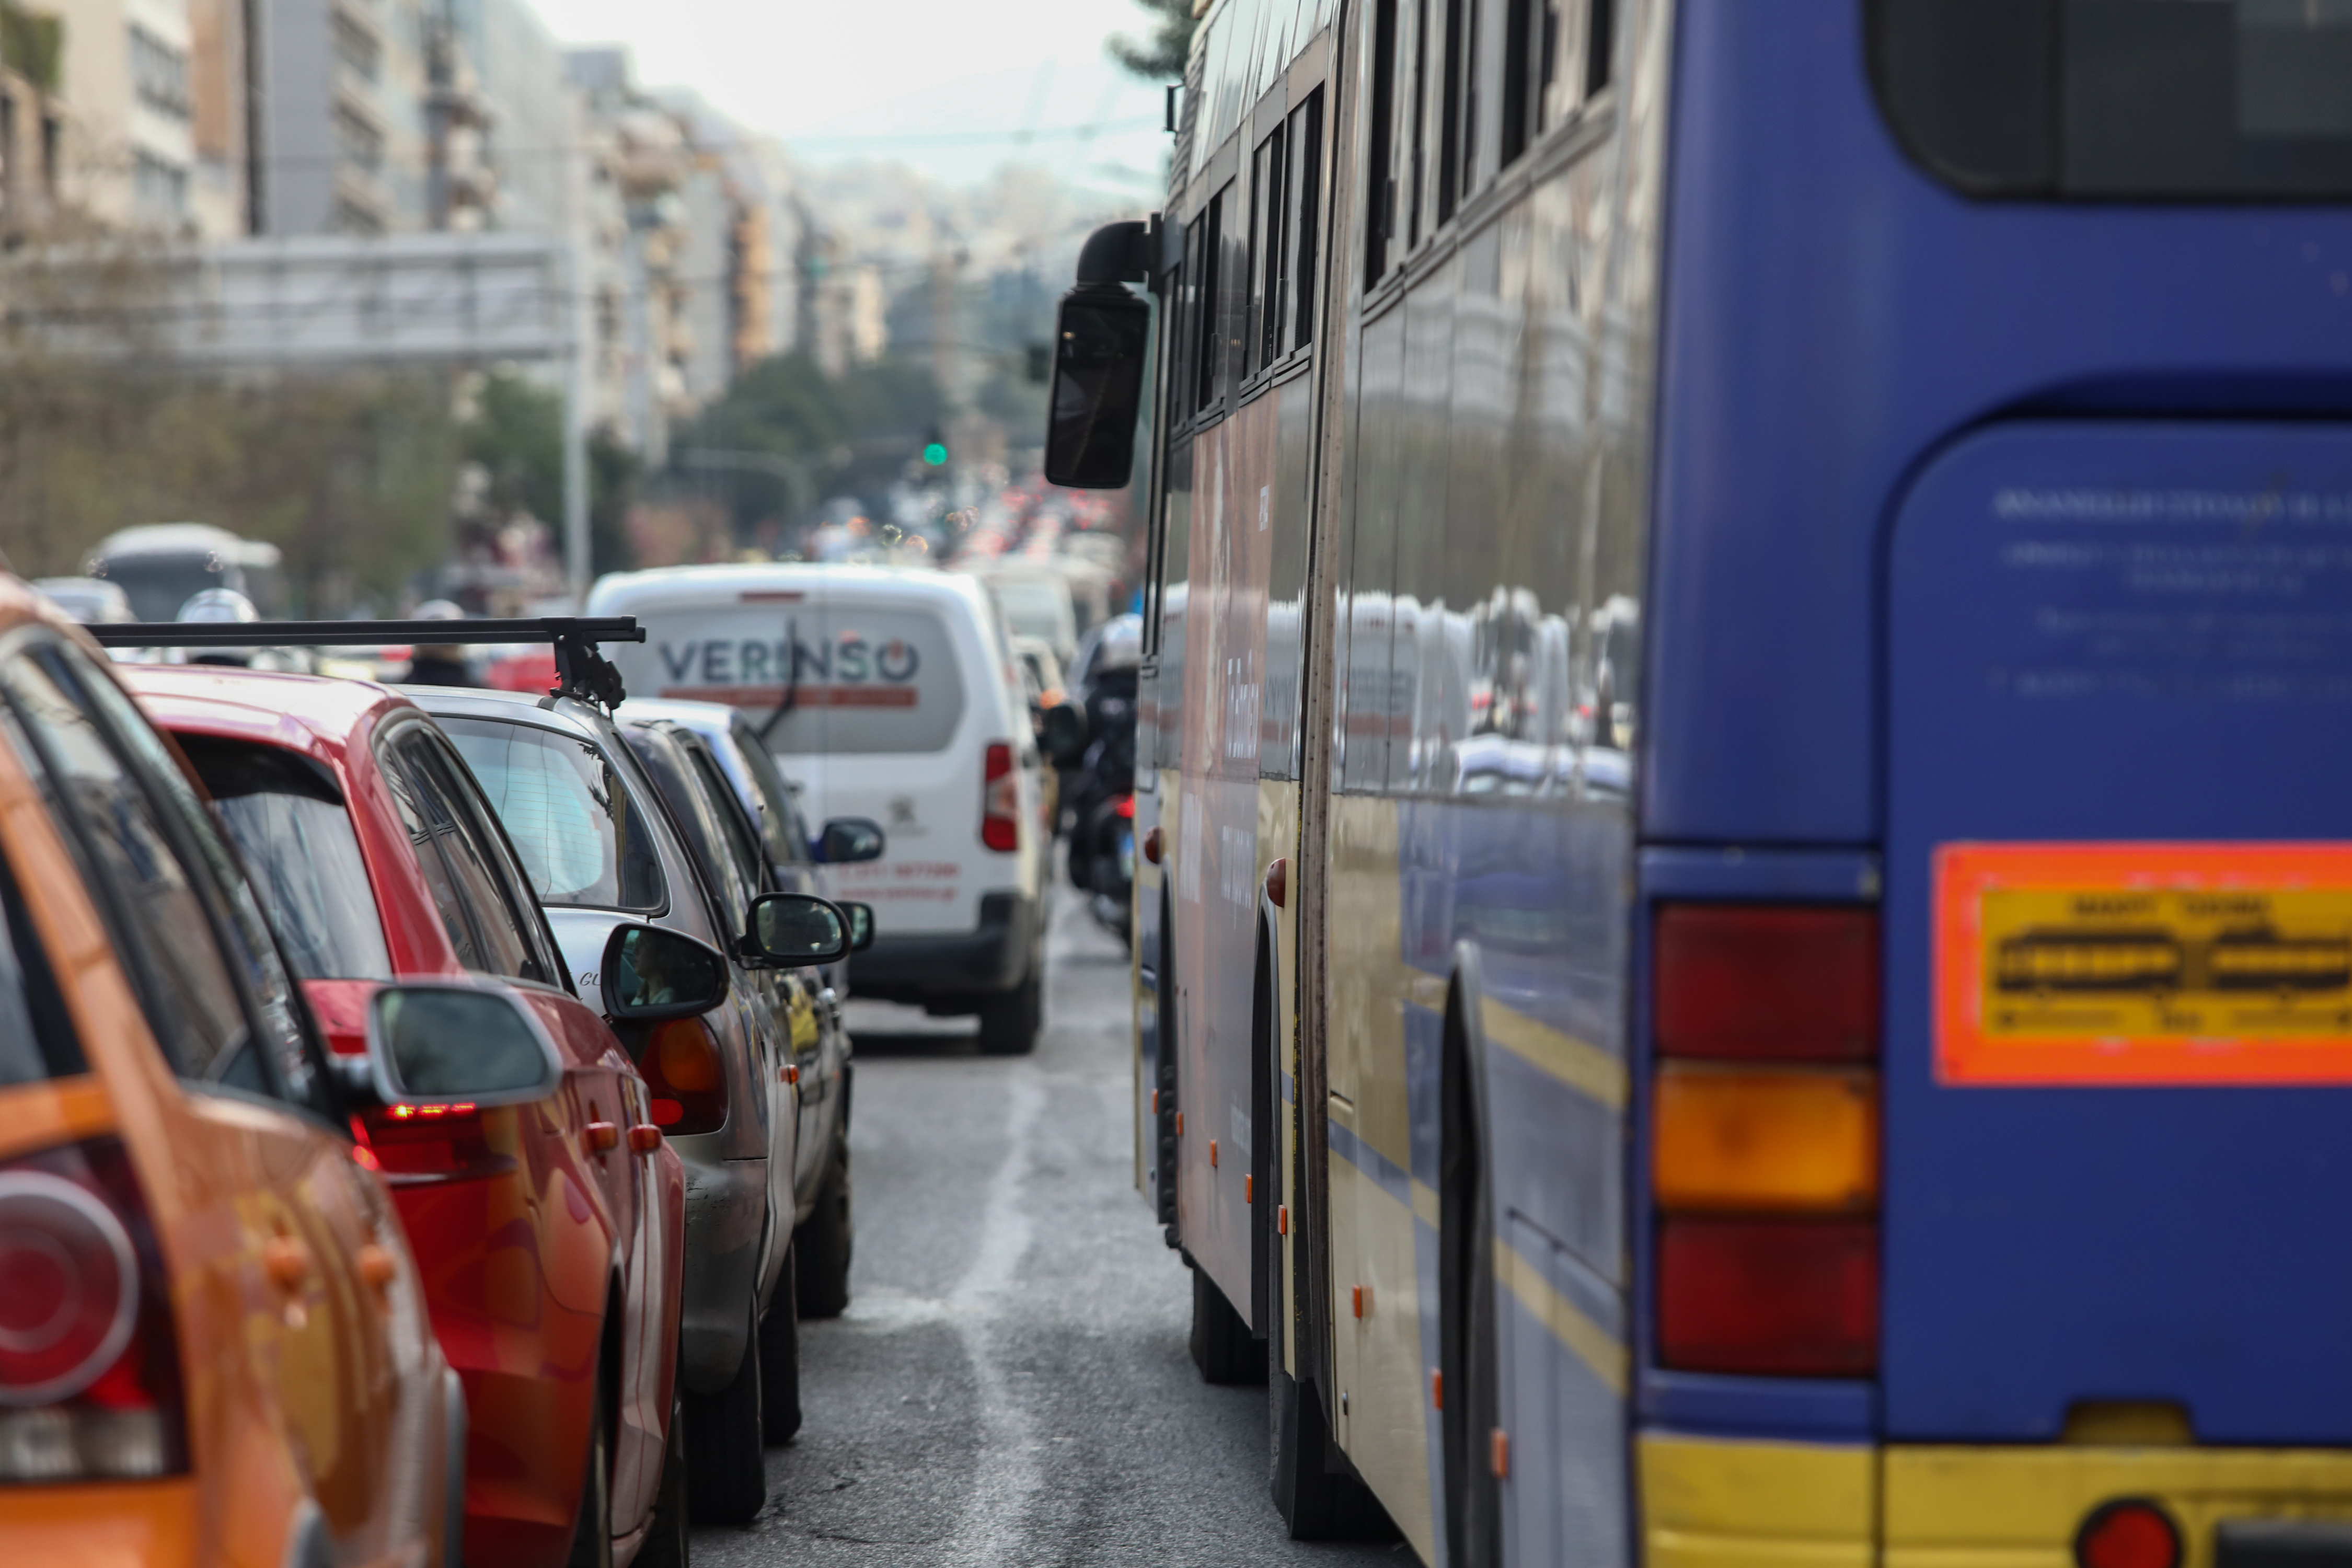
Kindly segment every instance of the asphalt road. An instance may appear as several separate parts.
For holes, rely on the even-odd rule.
[[[870,1003],[851,1005],[856,1061],[852,1139],[856,1235],[851,1309],[841,1320],[802,1326],[803,1431],[791,1446],[769,1451],[770,1504],[751,1527],[698,1529],[692,1557],[703,1568],[778,1564],[1223,1565],[1412,1563],[1402,1545],[1304,1545],[1287,1542],[1267,1493],[1265,1390],[1203,1385],[1188,1356],[1189,1277],[1132,1187],[1127,955],[1066,896],[1051,928],[1045,1033],[1030,1058],[978,1058],[970,1024]]]

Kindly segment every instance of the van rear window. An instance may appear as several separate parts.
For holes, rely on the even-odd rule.
[[[950,628],[936,611],[915,605],[721,605],[706,615],[669,612],[639,616],[649,638],[642,649],[618,645],[609,651],[620,661],[630,689],[668,699],[727,703],[742,710],[775,754],[937,752],[948,747],[962,718],[965,696]]]
[[[2352,0],[1867,0],[1874,71],[1885,113],[1911,153],[1949,184],[1982,195],[2099,199],[2258,199],[2336,197],[2352,193]]]

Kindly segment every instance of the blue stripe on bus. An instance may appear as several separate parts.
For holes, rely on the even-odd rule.
[[[1332,1152],[1370,1178],[1388,1194],[1412,1213],[1413,1205],[1412,1175],[1336,1118],[1327,1118],[1328,1136]]]

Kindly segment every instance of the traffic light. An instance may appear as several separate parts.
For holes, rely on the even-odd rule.
[[[948,448],[941,432],[935,426],[930,432],[922,451],[922,458],[925,464],[934,468],[945,465],[949,458]]]

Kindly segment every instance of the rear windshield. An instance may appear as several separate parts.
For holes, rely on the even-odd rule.
[[[809,858],[805,832],[785,781],[773,758],[755,737],[743,732],[740,725],[734,738],[760,804],[761,833],[772,863],[778,865],[798,864]]]
[[[652,911],[665,906],[665,889],[657,852],[621,780],[594,744],[536,726],[488,720],[442,718],[440,723],[482,785],[543,904]]]
[[[1989,195],[2109,198],[2317,198],[2352,194],[2352,0],[1869,0],[1874,71],[1886,112],[1906,146],[1933,170],[1961,188]]]
[[[289,963],[299,978],[390,980],[393,976],[372,885],[343,799],[332,783],[307,760],[276,746],[183,734],[178,742],[216,803],[218,811],[246,865],[248,879],[271,920]]]
[[[935,752],[947,748],[961,722],[965,698],[950,628],[938,612],[919,605],[860,607],[805,603],[712,606],[714,614],[641,616],[650,637],[644,649],[617,648],[631,692],[734,705],[765,733],[768,749],[781,754]]]

